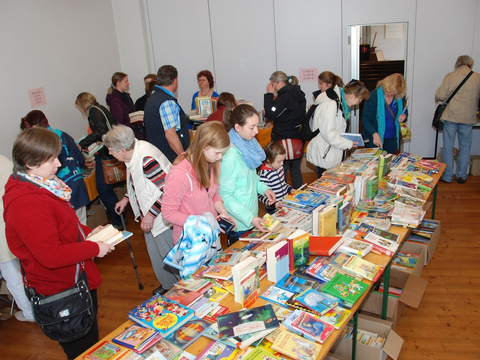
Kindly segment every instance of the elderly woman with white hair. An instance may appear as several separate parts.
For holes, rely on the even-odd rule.
[[[172,287],[179,278],[179,272],[163,263],[163,259],[173,246],[172,231],[171,225],[164,220],[161,211],[162,199],[166,176],[170,169],[171,163],[157,147],[145,141],[136,139],[132,129],[124,125],[119,125],[113,127],[102,139],[110,154],[127,165],[127,194],[115,205],[115,211],[120,215],[129,202],[136,220],[141,218],[141,227],[144,233],[148,253],[156,276],[161,285],[152,292],[162,294]]]

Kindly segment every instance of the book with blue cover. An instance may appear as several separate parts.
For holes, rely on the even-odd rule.
[[[323,314],[339,304],[339,299],[325,293],[320,292],[313,289],[309,289],[294,298],[297,302],[318,314]]]
[[[313,206],[316,207],[322,204],[329,199],[329,195],[306,190],[298,190],[293,192],[285,197],[284,201],[292,203],[297,203],[309,206]]]

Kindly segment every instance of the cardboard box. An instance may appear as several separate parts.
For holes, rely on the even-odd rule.
[[[425,251],[424,246],[419,245],[415,243],[405,242],[399,248],[398,252],[403,252],[415,254],[420,255],[417,262],[411,273],[395,268],[391,268],[390,275],[390,284],[405,284],[407,281],[410,274],[420,277],[423,271],[425,262]]]
[[[398,271],[398,273],[407,274],[406,276],[397,276],[390,279],[390,285],[404,289],[398,298],[390,296],[388,297],[386,319],[392,322],[392,328],[395,328],[401,317],[406,306],[409,306],[417,309],[419,306],[426,288],[428,281],[421,278],[415,275]],[[380,317],[382,313],[383,301],[383,294],[378,292],[370,292],[361,305],[359,309],[364,313],[366,313]],[[406,279],[405,283],[402,279]]]
[[[480,155],[471,155],[471,161],[470,170],[470,174],[473,176],[480,176]]]
[[[425,263],[423,264],[427,265],[430,262],[437,247],[438,243],[440,239],[441,229],[441,222],[438,220],[434,220],[426,219],[424,220],[431,221],[437,223],[438,223],[438,225],[436,229],[433,234],[433,235],[428,244],[424,245],[425,244],[415,243],[417,242],[413,243],[423,247],[425,251]],[[407,243],[412,243],[408,241],[407,239]]]
[[[97,201],[93,203],[87,211],[87,226],[88,226],[93,229],[94,228],[100,225],[105,225],[108,221],[105,209],[103,205],[102,205]]]
[[[402,338],[392,330],[392,323],[388,321],[378,319],[362,314],[358,314],[358,329],[362,329],[368,331],[373,332],[386,339],[383,349],[376,348],[357,342],[356,353],[356,360],[385,360],[389,355],[392,359],[397,360],[404,342]],[[335,355],[343,356],[348,359],[352,359],[352,340],[344,338],[339,338],[330,351]]]

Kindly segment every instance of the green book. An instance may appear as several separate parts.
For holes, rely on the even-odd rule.
[[[335,296],[343,301],[342,305],[350,309],[353,305],[362,295],[368,288],[368,284],[358,280],[354,279],[349,276],[339,273],[337,273],[330,281],[323,286],[321,290],[326,293]]]

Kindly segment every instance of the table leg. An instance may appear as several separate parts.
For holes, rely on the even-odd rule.
[[[351,359],[354,360],[356,359],[357,336],[358,326],[358,311],[355,311],[351,321],[352,321],[353,328],[352,335],[352,354]]]
[[[438,183],[434,188],[432,192],[433,197],[432,210],[432,219],[435,219],[436,202],[437,198],[437,193]]]
[[[382,313],[381,317],[384,321],[386,318],[388,306],[388,294],[389,290],[390,270],[390,262],[386,267],[384,271],[384,285],[383,294]]]

